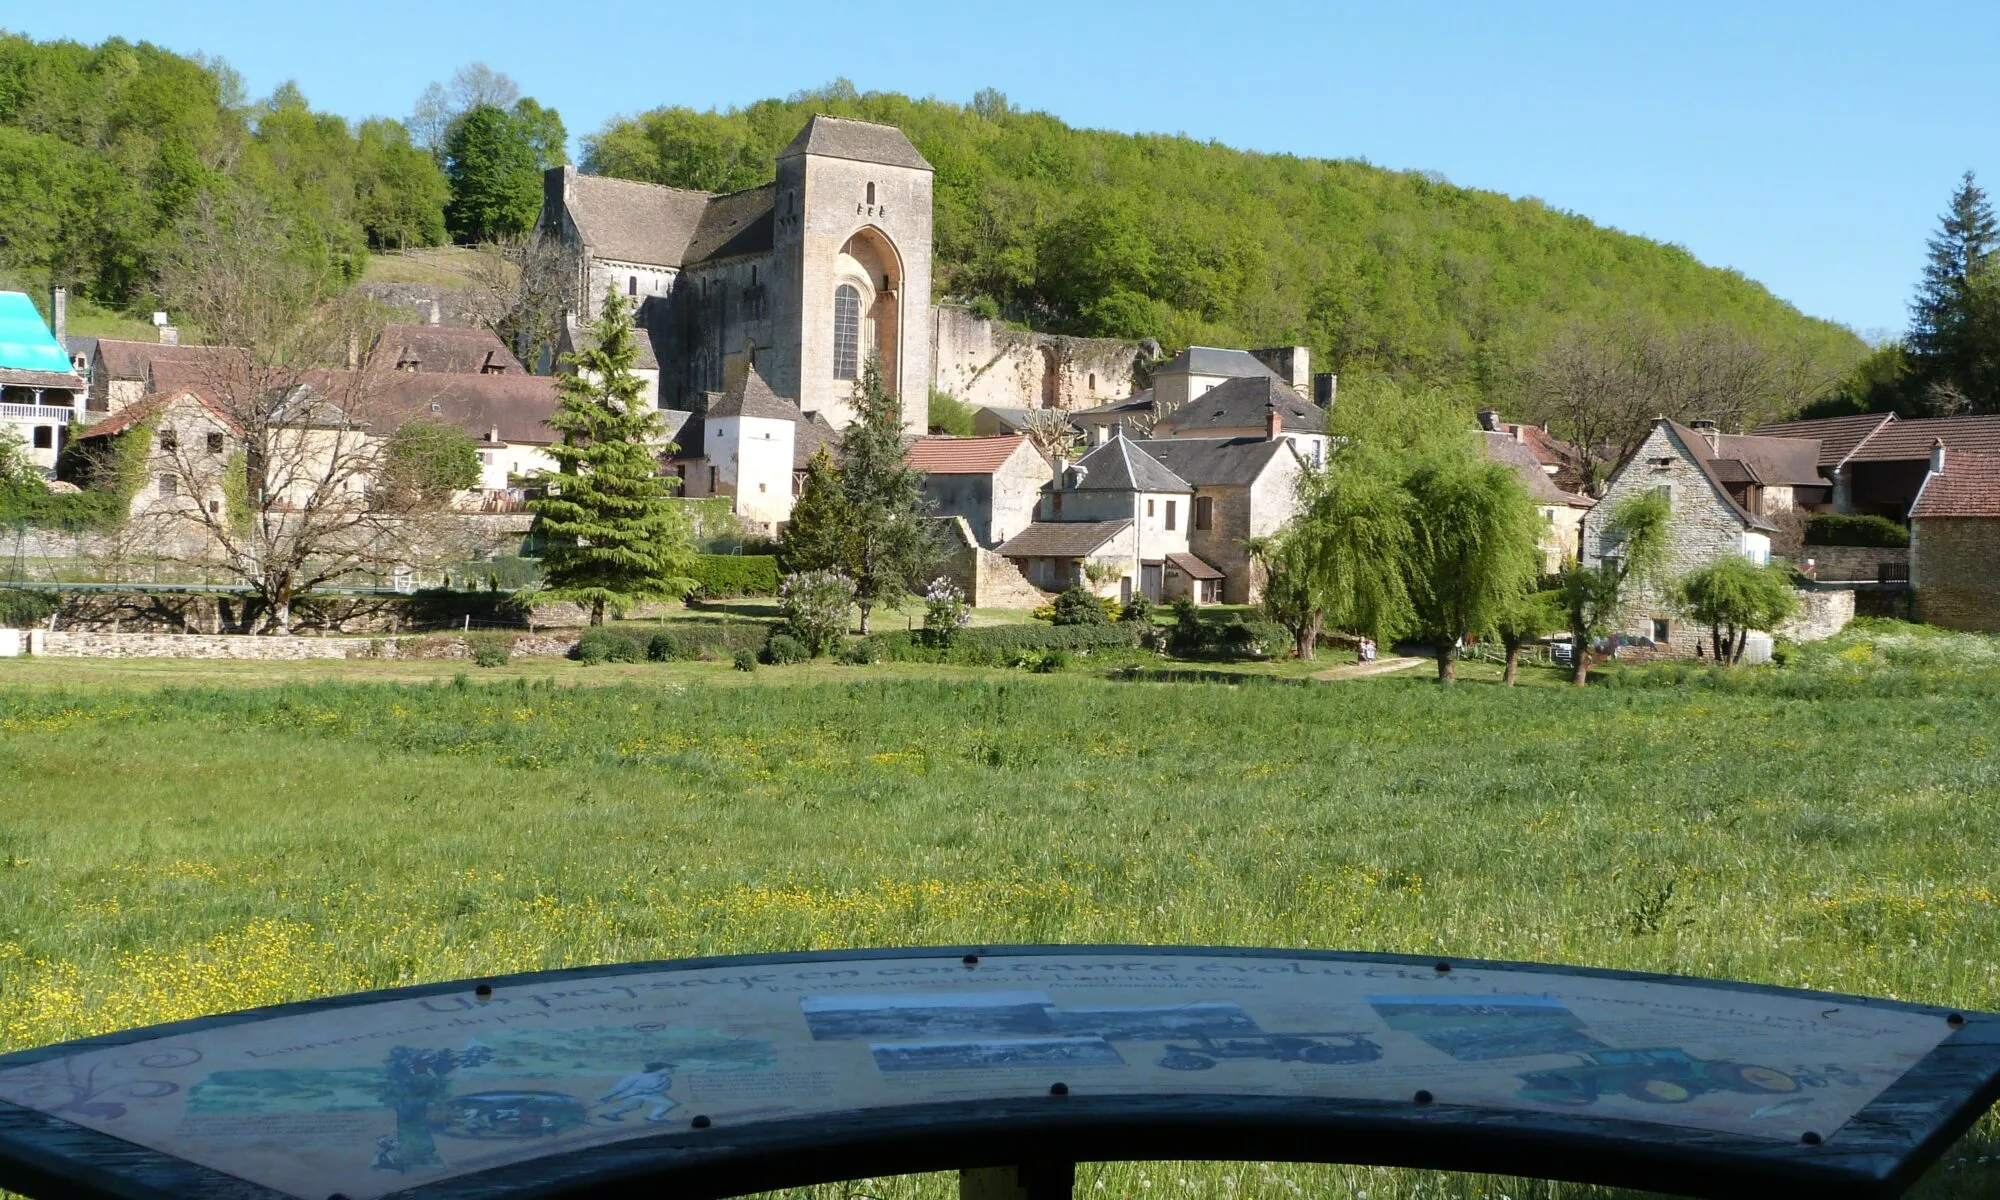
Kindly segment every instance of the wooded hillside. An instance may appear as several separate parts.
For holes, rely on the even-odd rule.
[[[1555,333],[1574,321],[1658,324],[1678,333],[1717,323],[1791,361],[1808,359],[1828,377],[1848,368],[1865,350],[1852,331],[1805,315],[1736,272],[1704,266],[1683,249],[1614,231],[1540,203],[1452,185],[1433,174],[1393,171],[1361,162],[1251,153],[1181,137],[1080,130],[1046,114],[1021,112],[988,91],[966,106],[836,86],[723,113],[667,108],[612,123],[585,143],[587,170],[711,191],[748,187],[772,178],[773,158],[814,111],[899,124],[936,168],[937,287],[941,295],[992,302],[1007,317],[1042,330],[1223,345],[1308,344],[1319,362],[1352,373],[1376,369],[1435,383],[1466,385],[1503,402],[1511,380]]]

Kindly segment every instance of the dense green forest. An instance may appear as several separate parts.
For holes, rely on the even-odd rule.
[[[1638,321],[1676,331],[1718,323],[1788,359],[1809,358],[1828,376],[1849,368],[1865,349],[1851,330],[1809,318],[1736,272],[1705,266],[1683,249],[1610,230],[1538,202],[1453,185],[1431,173],[1389,171],[1363,162],[1252,153],[1181,137],[1078,130],[1049,115],[1019,111],[990,91],[966,106],[835,86],[725,112],[667,108],[612,123],[585,142],[587,170],[713,191],[751,186],[772,178],[773,158],[814,111],[898,124],[936,168],[936,277],[939,294],[994,303],[1005,317],[1039,328],[1084,334],[1227,345],[1307,344],[1320,362],[1500,393],[1554,333],[1575,321]]]

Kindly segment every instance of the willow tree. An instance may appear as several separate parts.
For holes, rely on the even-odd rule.
[[[1593,634],[1608,632],[1630,602],[1632,589],[1656,575],[1664,562],[1671,509],[1669,500],[1662,494],[1646,493],[1629,497],[1616,505],[1602,531],[1600,561],[1590,567],[1573,558],[1566,561],[1560,571],[1558,590],[1573,639],[1573,684],[1583,686],[1587,681],[1586,649]]]
[[[548,450],[559,468],[538,477],[547,494],[529,503],[543,544],[544,598],[576,602],[588,612],[591,625],[602,625],[607,612],[621,615],[639,602],[683,598],[692,588],[692,524],[670,495],[671,481],[660,474],[658,456],[672,448],[657,411],[644,404],[642,383],[633,372],[637,349],[628,302],[614,294],[592,331],[591,345],[566,358],[571,370],[557,378],[558,405],[547,423],[562,439]]]
[[[1462,450],[1437,454],[1415,466],[1403,482],[1410,499],[1411,532],[1404,560],[1415,630],[1434,647],[1440,684],[1454,683],[1456,660],[1466,638],[1492,632],[1510,604],[1532,588],[1538,568],[1539,515],[1523,484],[1508,467],[1474,456],[1469,445]]]

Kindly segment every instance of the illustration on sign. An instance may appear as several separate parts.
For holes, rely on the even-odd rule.
[[[289,1194],[317,1199],[334,1191],[361,1200],[480,1170],[684,1128],[695,1113],[727,1126],[925,1103],[1044,1095],[1059,1080],[1075,1095],[1136,1096],[1199,1094],[1404,1101],[1421,1088],[1443,1105],[1534,1113],[1578,1113],[1792,1143],[1807,1129],[1828,1138],[1948,1036],[1941,1016],[1892,1008],[1829,1005],[1814,998],[1516,968],[1453,969],[1340,958],[1077,952],[958,958],[888,957],[634,971],[393,998],[207,1028],[0,1069],[0,1098]]]

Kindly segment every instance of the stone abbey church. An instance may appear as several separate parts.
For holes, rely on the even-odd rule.
[[[932,168],[898,128],[817,115],[777,157],[775,182],[720,196],[552,168],[546,176],[541,231],[559,238],[574,260],[585,327],[615,291],[633,300],[643,336],[640,368],[655,385],[657,406],[707,416],[714,398],[741,392],[752,369],[772,392],[838,429],[848,423],[866,362],[876,359],[912,430],[924,429],[932,372]]]

